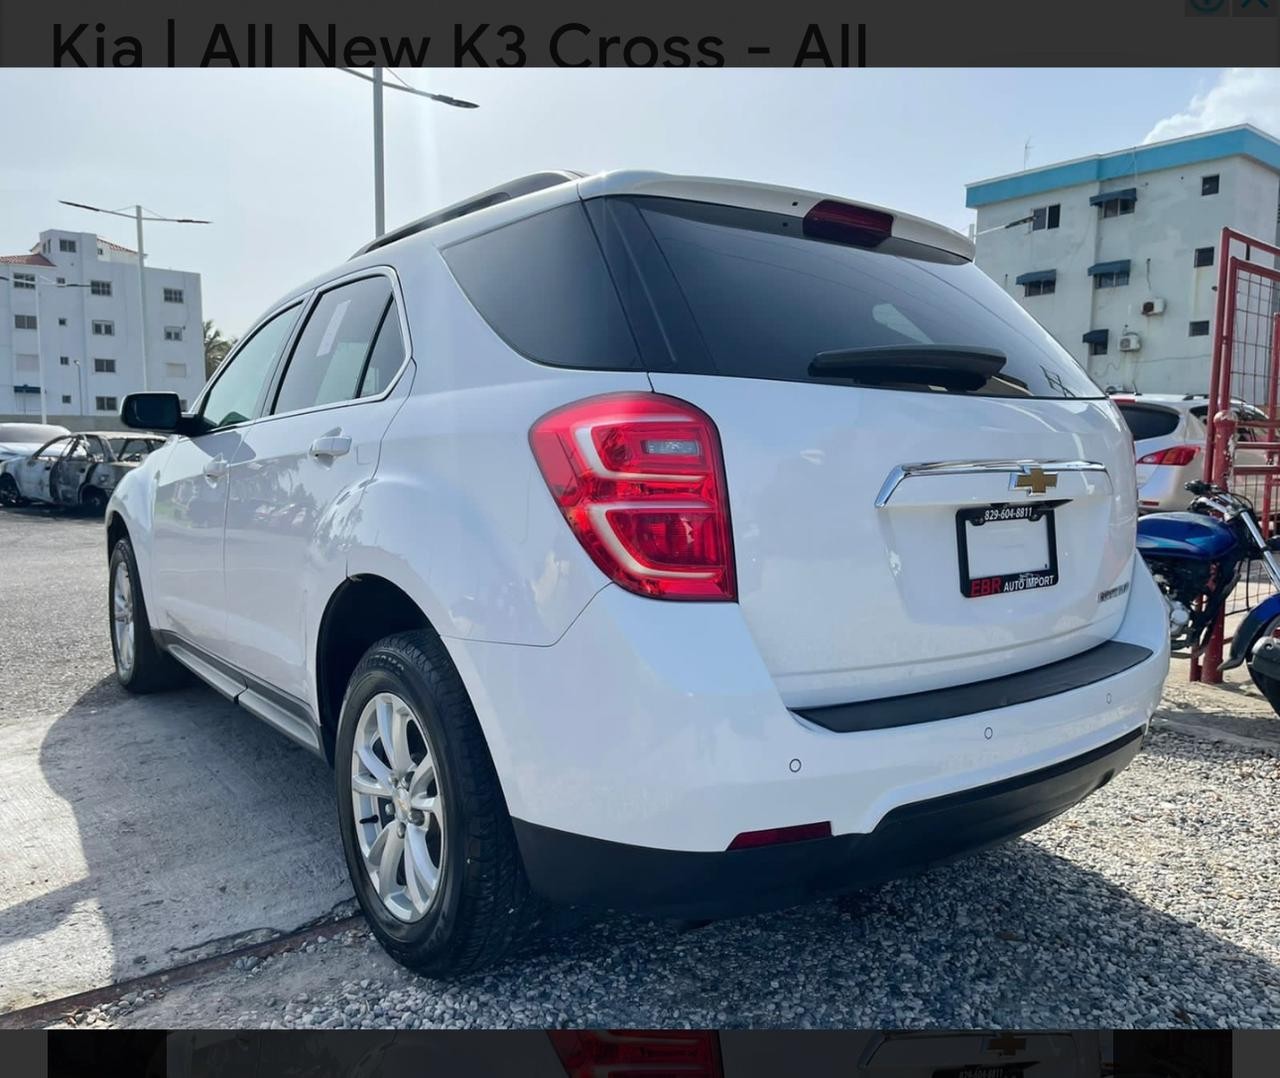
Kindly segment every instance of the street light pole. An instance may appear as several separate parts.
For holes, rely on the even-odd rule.
[[[149,388],[149,359],[146,290],[145,285],[142,205],[135,205],[138,282],[140,306],[141,330],[142,389],[145,393]]]
[[[40,285],[46,283],[54,283],[57,288],[82,288],[90,286],[84,284],[68,283],[34,273],[30,275],[32,287],[35,293],[36,325],[35,329],[36,339],[37,375],[39,381],[39,391],[42,425],[47,423],[48,418],[47,399],[47,387],[44,368],[43,347],[41,337],[44,323],[41,315],[40,300]],[[15,284],[13,276],[0,276],[0,280],[8,281],[10,288],[10,312],[13,307],[12,298]],[[83,415],[83,394],[81,394],[81,414]],[[79,391],[79,378],[77,387]]]
[[[353,76],[367,80],[373,84],[373,124],[375,225],[376,237],[381,237],[385,232],[384,145],[383,92],[385,88],[407,93],[458,108],[474,109],[479,106],[475,103],[441,94],[420,90],[407,84],[397,75],[393,74],[399,85],[384,82],[384,69],[380,66],[373,66],[371,75],[348,67],[339,69]]]
[[[385,232],[385,196],[384,151],[383,90],[383,68],[376,65],[373,69],[373,136],[375,203],[375,237],[381,237]]]

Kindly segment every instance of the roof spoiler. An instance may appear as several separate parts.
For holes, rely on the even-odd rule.
[[[349,257],[355,258],[417,233],[488,207],[551,187],[582,179],[587,173],[571,170],[553,170],[529,174],[474,195],[377,237]]]

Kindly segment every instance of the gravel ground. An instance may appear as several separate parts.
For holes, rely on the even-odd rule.
[[[249,959],[189,981],[122,987],[116,1001],[71,1016],[70,1024],[193,1027],[263,1026],[540,1027],[560,1025],[802,1027],[1280,1026],[1280,843],[1280,722],[1238,671],[1222,688],[1188,685],[1184,665],[1175,663],[1152,737],[1132,767],[1084,804],[1022,841],[863,895],[681,932],[669,924],[613,916],[534,943],[499,969],[450,981],[419,979],[393,964],[362,928],[318,939],[264,960]],[[104,625],[105,562],[100,522],[27,510],[0,512],[0,547],[6,551],[5,610],[0,633],[7,674],[0,682],[0,724],[31,714],[116,698]]]
[[[250,959],[201,981],[157,990],[73,1016],[74,1025],[125,1025],[368,1028],[604,1026],[825,1027],[988,1027],[1274,1026],[1280,1023],[1280,906],[1274,894],[1280,859],[1274,837],[1280,827],[1280,736],[1264,726],[1262,738],[1229,732],[1234,741],[1191,736],[1161,721],[1144,752],[1122,776],[1077,809],[1022,841],[868,894],[681,932],[666,924],[614,917],[538,944],[500,969],[447,982],[418,978],[396,967],[362,928],[263,960]]]

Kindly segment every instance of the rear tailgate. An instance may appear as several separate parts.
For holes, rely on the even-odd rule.
[[[1066,353],[993,282],[961,257],[889,237],[867,236],[878,220],[859,221],[854,244],[806,239],[799,219],[756,209],[671,199],[611,197],[587,203],[640,340],[661,340],[671,359],[647,364],[655,390],[688,400],[713,417],[723,442],[741,607],[770,671],[790,706],[814,706],[919,691],[994,677],[1064,658],[1109,639],[1122,619],[1134,547],[1136,485],[1131,442],[1116,410]]]

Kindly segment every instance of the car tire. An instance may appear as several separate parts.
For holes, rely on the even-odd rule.
[[[104,514],[109,500],[107,494],[97,487],[84,490],[81,495],[81,506],[87,511],[96,515]]]
[[[152,633],[144,601],[134,553],[130,541],[123,537],[114,546],[109,563],[109,583],[108,604],[109,632],[117,679],[122,687],[132,693],[145,694],[175,687],[186,681],[186,670],[156,644]]]
[[[541,903],[530,891],[495,767],[465,688],[438,636],[425,629],[386,637],[368,649],[350,678],[341,709],[335,745],[336,788],[342,839],[352,884],[372,931],[393,958],[420,974],[454,974],[491,965],[532,932],[539,919]],[[411,767],[392,768],[381,730],[404,728],[403,749],[414,760]],[[394,798],[368,792],[370,780],[377,790],[394,789]],[[387,881],[384,897],[374,876]],[[412,808],[431,802],[430,814]],[[382,858],[374,861],[380,840]],[[373,756],[372,771],[364,765]]]
[[[1280,714],[1280,680],[1256,670],[1250,662],[1249,667],[1250,675],[1255,685],[1267,700],[1277,714]]]

